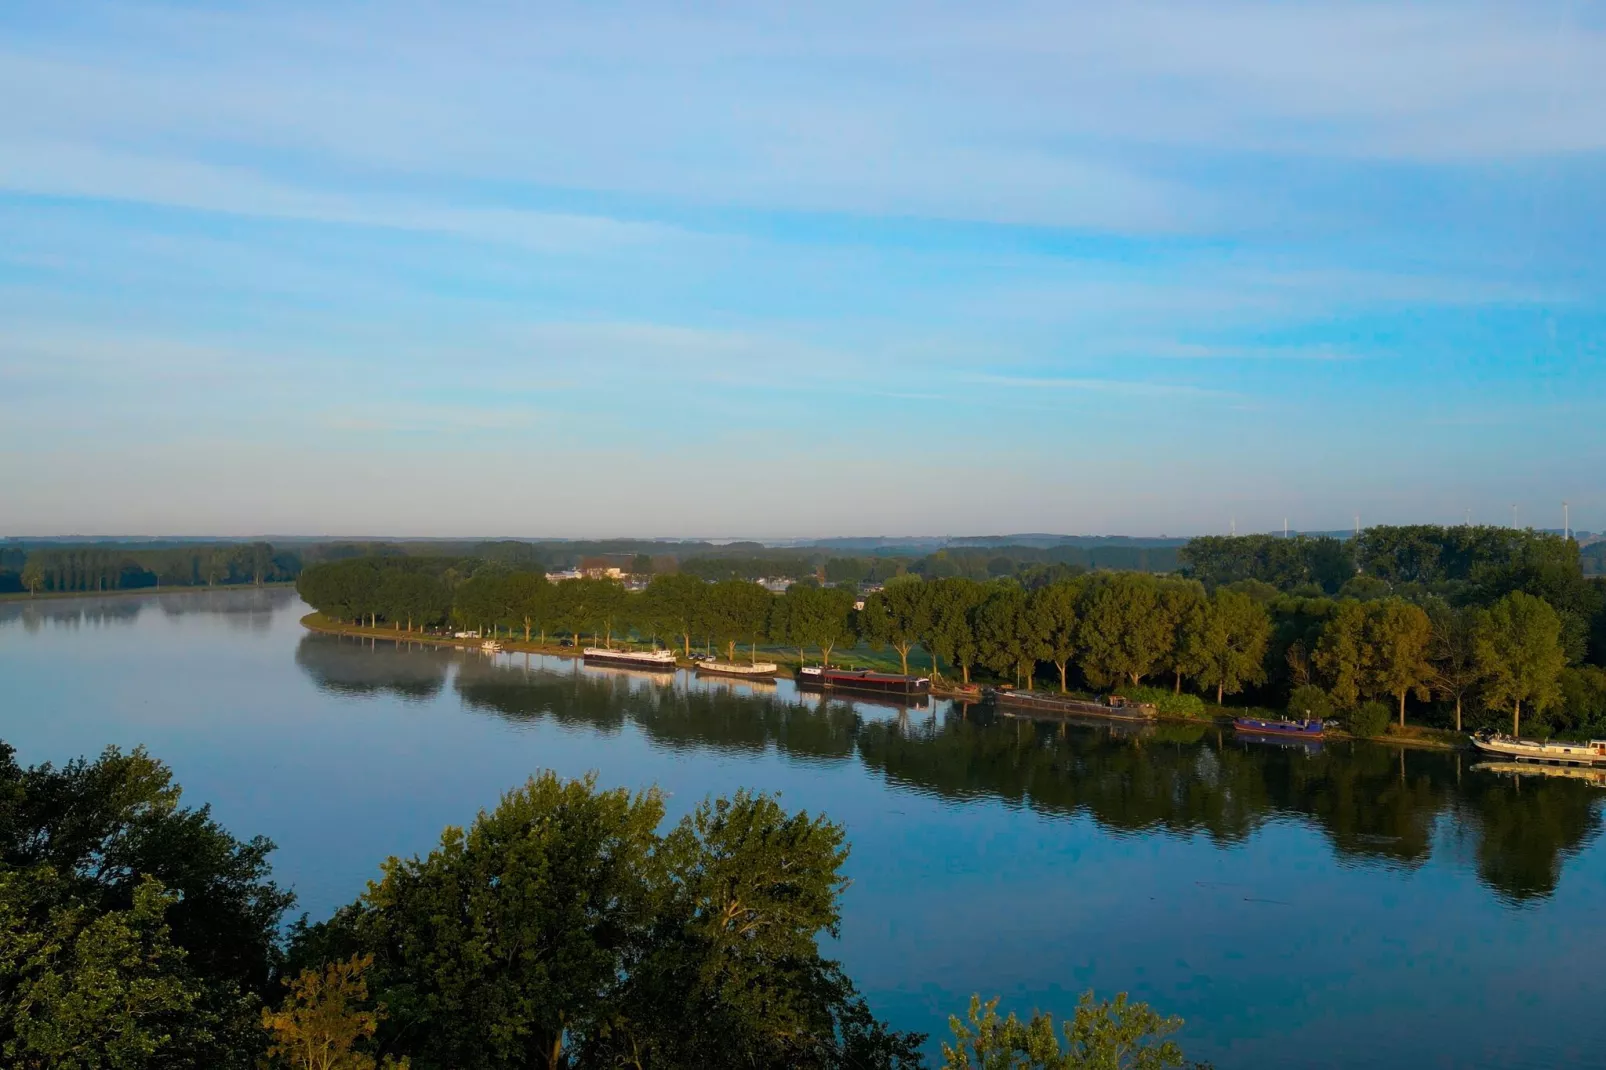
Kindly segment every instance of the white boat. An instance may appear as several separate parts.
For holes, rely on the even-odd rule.
[[[589,647],[583,650],[584,660],[588,663],[606,664],[658,671],[674,671],[676,667],[676,654],[670,650],[632,651]]]
[[[1518,761],[1565,765],[1606,765],[1606,740],[1592,740],[1585,742],[1561,741],[1530,741],[1495,733],[1482,733],[1470,737],[1474,746],[1484,753]]]
[[[703,661],[696,665],[696,673],[752,678],[773,678],[779,670],[778,664],[766,662],[760,663],[743,663],[735,662]]]
[[[480,649],[485,653],[489,654],[502,653],[503,647],[499,641],[494,640],[485,640],[481,645]]]

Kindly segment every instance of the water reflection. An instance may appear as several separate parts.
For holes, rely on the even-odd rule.
[[[1063,817],[1086,815],[1110,833],[1206,837],[1221,846],[1240,845],[1270,821],[1293,818],[1322,832],[1341,863],[1415,870],[1438,852],[1464,847],[1462,859],[1494,893],[1512,904],[1547,897],[1557,888],[1565,862],[1600,834],[1603,791],[1585,779],[1504,776],[1471,768],[1460,755],[1343,742],[1314,748],[1269,746],[1243,740],[1213,726],[1049,723],[997,716],[985,708],[934,702],[928,707],[890,709],[798,692],[785,680],[773,688],[583,667],[578,663],[514,655],[495,658],[440,649],[307,636],[297,648],[296,662],[320,687],[350,693],[436,694],[449,678],[465,706],[519,722],[542,721],[614,734],[631,725],[661,749],[706,748],[750,755],[770,750],[795,759],[857,762],[896,786],[952,800],[1000,799]]]
[[[681,672],[672,677],[581,667],[577,661],[560,668],[532,667],[468,656],[459,666],[454,686],[466,705],[518,720],[548,718],[563,725],[581,725],[612,733],[630,722],[655,743],[666,748],[707,747],[754,754],[772,748],[795,757],[845,759],[852,756],[860,715],[849,705],[828,700],[809,705],[781,697],[779,687],[755,689],[744,683],[698,681]]]
[[[262,633],[270,629],[274,612],[295,598],[288,588],[246,588],[167,593],[155,596],[119,595],[18,599],[0,602],[0,629],[17,626],[32,634],[47,628],[86,629],[130,626],[137,623],[143,613],[155,611],[170,620],[197,615],[216,617],[232,629]]]
[[[132,625],[149,602],[144,599],[110,597],[90,599],[17,600],[0,603],[0,628],[19,626],[29,633],[36,633],[47,627],[74,629]]]
[[[412,648],[395,643],[308,634],[296,647],[296,664],[321,690],[336,694],[359,695],[391,694],[406,699],[426,699],[437,695],[444,686],[453,655],[449,649],[420,645]]]

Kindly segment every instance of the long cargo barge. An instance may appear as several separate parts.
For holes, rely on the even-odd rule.
[[[1127,721],[1154,721],[1159,714],[1154,705],[1130,702],[1121,696],[1110,696],[1103,702],[1082,699],[1070,696],[1006,689],[989,689],[983,693],[1002,710],[1029,712],[1061,716],[1077,715]]]
[[[773,680],[780,668],[776,663],[751,663],[707,662],[698,662],[694,670],[699,675],[711,675],[750,679]]]
[[[928,677],[879,672],[871,670],[847,670],[804,665],[798,672],[797,681],[799,686],[911,697],[925,697],[930,692],[930,681]]]
[[[658,672],[673,672],[676,668],[676,654],[671,650],[631,651],[588,647],[583,650],[584,661],[588,664],[606,665],[639,669]]]

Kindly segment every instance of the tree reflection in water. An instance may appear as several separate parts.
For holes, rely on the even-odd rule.
[[[411,700],[423,700],[437,696],[445,685],[450,665],[457,655],[451,649],[422,644],[408,645],[393,642],[308,634],[299,643],[295,654],[297,666],[322,690],[332,693],[361,696],[388,694]]]
[[[996,717],[984,707],[935,706],[933,713],[868,718],[847,702],[696,681],[690,677],[607,671],[537,659],[534,665],[436,649],[334,644],[326,637],[309,637],[298,650],[297,663],[322,686],[352,692],[387,690],[406,696],[435,694],[455,661],[455,690],[467,706],[518,721],[542,720],[614,734],[631,724],[660,748],[708,748],[750,754],[771,750],[804,760],[857,761],[897,787],[953,800],[1002,799],[1051,815],[1086,815],[1111,833],[1207,837],[1222,846],[1241,843],[1269,820],[1295,819],[1323,832],[1342,864],[1418,867],[1431,858],[1441,826],[1469,841],[1478,877],[1498,895],[1516,904],[1553,893],[1565,862],[1600,833],[1603,791],[1582,781],[1532,775],[1519,780],[1466,768],[1462,755],[1401,749],[1361,742],[1331,743],[1315,750],[1247,742],[1216,726],[1165,724],[1137,731],[1125,726],[1070,725]]]

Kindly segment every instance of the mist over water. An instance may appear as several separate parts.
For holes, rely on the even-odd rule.
[[[912,708],[801,695],[788,681],[764,685],[586,668],[568,659],[479,653],[307,634],[297,622],[306,609],[287,589],[0,603],[0,735],[30,763],[143,744],[172,765],[191,805],[209,802],[232,832],[275,839],[275,871],[315,919],[357,896],[387,854],[428,851],[446,824],[461,824],[540,768],[576,776],[595,770],[603,786],[664,787],[673,819],[705,796],[750,787],[781,792],[787,806],[825,812],[846,826],[853,847],[839,956],[882,1016],[939,1037],[973,991],[1002,995],[1011,1008],[1068,1010],[1082,989],[1125,990],[1189,1021],[1183,1039],[1189,1054],[1225,1066],[1606,1066],[1602,813],[1606,791],[1580,779],[1497,776],[1469,756],[1340,743],[1314,748],[1242,742],[1210,725],[1132,727],[1016,721],[938,701]]]

